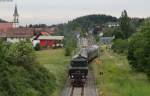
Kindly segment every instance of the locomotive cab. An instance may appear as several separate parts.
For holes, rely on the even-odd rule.
[[[88,64],[87,59],[83,57],[79,56],[79,57],[72,59],[71,62],[69,69],[69,76],[71,80],[71,81],[73,84],[74,85],[79,85],[84,83],[86,79],[86,77],[88,73],[88,66],[87,68]]]
[[[82,49],[79,53],[80,54],[75,55],[72,59],[70,63],[69,70],[69,75],[72,85],[77,86],[82,86],[84,85],[87,78],[88,72],[88,65],[90,62],[91,61],[97,57],[98,57],[99,49],[98,51],[99,47],[95,45]]]

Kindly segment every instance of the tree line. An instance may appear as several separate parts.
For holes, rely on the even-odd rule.
[[[114,39],[113,45],[112,47],[115,52],[119,53],[123,53],[127,54],[128,52],[129,41],[128,40],[133,34],[137,33],[138,29],[139,31],[139,26],[141,26],[144,22],[145,20],[141,18],[139,18],[133,19],[129,17],[126,10],[125,9],[122,13],[120,18],[119,19],[119,26],[114,28],[109,29],[107,32],[108,35],[110,32],[111,36],[114,35],[115,37],[115,41]]]
[[[2,19],[0,19],[0,22],[2,23],[6,23],[8,22]]]
[[[137,72],[144,72],[148,77],[150,79],[150,45],[150,20],[149,18],[145,19],[140,19],[139,22],[133,22],[133,21],[129,16],[128,18],[127,12],[128,11],[124,10],[120,18],[120,25],[117,29],[119,30],[113,30],[114,34],[116,38],[115,39],[112,47],[114,51],[115,52],[119,53],[123,54],[122,53],[127,55],[127,58],[132,69]]]
[[[128,58],[129,62],[132,67],[132,69],[139,72],[143,72],[147,74],[147,75],[150,80],[150,20],[147,20],[140,28],[140,30],[129,39],[129,45],[128,54]]]
[[[96,30],[93,30],[97,25],[102,26],[106,23],[109,22],[117,22],[118,20],[117,18],[112,16],[106,15],[97,15],[93,14],[95,15],[89,15],[80,17],[68,22],[69,23],[61,24],[57,25],[57,31],[55,35],[61,35],[65,36],[65,40],[64,42],[66,55],[68,56],[71,55],[72,51],[76,50],[75,49],[74,47],[76,47],[77,41],[76,35],[79,34],[80,34],[81,37],[85,36],[87,33],[88,32],[92,30],[94,31]]]

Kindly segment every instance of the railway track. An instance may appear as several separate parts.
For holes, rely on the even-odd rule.
[[[84,87],[73,87],[73,85],[71,91],[70,96],[84,96]]]
[[[93,73],[90,71],[89,71],[87,80],[85,84],[85,91],[84,89],[85,93],[84,95],[87,96],[99,96],[97,91],[94,77]]]
[[[84,87],[74,87],[71,85],[68,86],[64,86],[66,87],[64,88],[62,93],[61,96],[85,96],[84,93]],[[67,82],[67,85],[70,83],[68,82]]]

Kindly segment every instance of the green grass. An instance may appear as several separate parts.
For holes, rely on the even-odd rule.
[[[62,49],[51,49],[47,50],[37,51],[36,54],[38,62],[46,68],[52,73],[56,76],[57,82],[57,86],[56,90],[52,96],[60,96],[61,89],[62,89],[64,84],[67,77],[67,68],[69,67],[67,67],[69,63],[69,58],[64,56],[64,50]]]
[[[99,93],[104,95],[100,95],[102,96],[150,96],[150,83],[147,79],[146,75],[145,75],[141,73],[136,73],[132,71],[125,56],[119,55],[114,53],[110,51],[106,51],[102,53],[100,58],[101,58],[102,63],[101,64],[97,64],[93,63],[92,66],[92,68],[94,72],[96,78],[96,82],[98,89]],[[103,75],[100,75],[100,72],[103,72]]]

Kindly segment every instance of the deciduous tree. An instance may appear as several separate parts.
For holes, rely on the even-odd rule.
[[[140,31],[135,35],[134,35],[130,41],[128,55],[128,59],[130,64],[134,70],[142,72],[145,72],[149,77],[150,79],[150,61],[149,63],[150,59],[150,21],[148,21],[145,25],[141,27]]]

